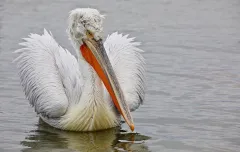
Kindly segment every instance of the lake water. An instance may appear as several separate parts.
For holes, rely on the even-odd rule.
[[[145,152],[149,151],[158,152],[238,152],[240,148],[240,0],[130,0],[90,0],[86,1],[80,0],[1,0],[0,5],[0,152],[34,152],[39,151],[43,152],[94,151],[98,152],[119,151]],[[66,32],[68,12],[77,7],[94,7],[107,15],[104,24],[105,36],[111,32],[118,31],[135,37],[142,42],[141,48],[145,50],[144,56],[147,63],[147,87],[145,104],[133,113],[136,129],[132,134],[126,125],[118,128],[92,133],[64,132],[45,125],[40,122],[33,109],[25,98],[20,85],[15,66],[11,61],[17,56],[11,52],[18,48],[18,43],[30,33],[42,33],[44,28],[51,30],[57,41],[63,46],[74,52],[67,38]]]

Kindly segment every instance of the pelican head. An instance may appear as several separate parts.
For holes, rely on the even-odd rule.
[[[102,30],[103,32],[102,24],[104,16],[100,14],[98,10],[89,8],[82,8],[80,9],[76,9],[70,12],[69,19],[69,23],[68,32],[69,36],[73,43],[75,43],[76,49],[78,55],[83,57],[84,60],[89,64],[90,64],[97,74],[102,81],[109,93],[116,108],[126,121],[130,128],[134,131],[134,126],[133,122],[128,105],[126,103],[124,95],[120,86],[117,78],[110,62],[107,54],[103,45],[102,38]]]
[[[102,24],[104,17],[104,15],[101,15],[98,10],[89,8],[79,8],[74,10],[73,10],[70,12],[68,24],[69,24],[68,29],[68,31],[69,35],[72,40],[80,45],[83,43],[82,39],[85,39],[89,37],[89,36],[93,36],[95,40],[103,39],[102,38],[102,33],[103,29]]]

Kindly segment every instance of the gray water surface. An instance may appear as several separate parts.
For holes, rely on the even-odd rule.
[[[29,152],[34,151],[59,152],[64,151],[124,151],[145,152],[149,151],[158,152],[177,152],[181,151],[188,152],[238,152],[240,148],[240,0],[234,0],[113,0],[109,1],[103,0],[50,0],[0,0],[0,152],[17,151]],[[33,109],[25,98],[20,85],[15,66],[11,61],[17,56],[11,52],[19,48],[18,43],[30,33],[42,33],[44,28],[51,31],[58,42],[73,53],[75,53],[67,37],[66,32],[68,12],[77,7],[94,7],[107,15],[104,24],[105,35],[117,31],[136,37],[142,44],[141,48],[145,51],[144,55],[147,65],[147,87],[145,104],[133,114],[137,132],[131,133],[125,124],[120,128],[116,128],[99,132],[88,133],[66,132],[55,129],[40,122]]]

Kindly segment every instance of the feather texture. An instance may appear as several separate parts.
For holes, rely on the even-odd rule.
[[[137,47],[141,44],[138,42],[134,42],[134,38],[128,38],[128,35],[123,35],[116,32],[108,36],[104,44],[104,46],[106,50],[109,57],[111,63],[118,79],[124,95],[127,103],[128,103],[130,110],[133,111],[139,107],[139,105],[143,103],[145,87],[144,85],[145,77],[144,72],[145,74],[145,67],[144,69],[145,62],[143,56],[140,54],[144,51],[142,50]]]
[[[30,34],[28,38],[24,38],[25,42],[19,44],[24,47],[16,51],[15,52],[20,54],[15,60],[18,68],[21,82],[26,96],[37,113],[42,117],[44,121],[53,126],[59,128],[66,130],[88,131],[95,130],[104,129],[117,126],[119,123],[119,116],[116,112],[108,92],[107,91],[98,77],[96,80],[97,75],[92,70],[88,71],[81,69],[78,62],[74,56],[57,44],[51,33],[44,30],[44,35]],[[138,42],[134,42],[134,38],[128,38],[128,36],[116,33],[113,33],[107,37],[104,46],[106,50],[125,97],[127,103],[131,111],[133,111],[138,108],[140,104],[142,104],[144,96],[144,83],[145,77],[144,60],[141,54],[142,50],[137,47],[141,44]],[[101,94],[102,90],[106,96],[102,97]],[[84,78],[81,72],[86,72]],[[87,66],[86,63],[81,65]],[[86,69],[90,68],[89,64]],[[92,73],[88,77],[88,73]]]
[[[68,51],[59,46],[50,33],[49,33],[44,29],[44,35],[33,34],[29,34],[29,38],[24,38],[25,42],[19,44],[24,47],[14,52],[21,54],[13,61],[17,63],[17,69],[18,67],[21,82],[26,96],[30,102],[31,105],[35,107],[35,111],[43,116],[53,118],[57,118],[65,114],[68,109],[68,106],[73,103],[77,103],[80,99],[82,89],[83,82],[79,66],[75,57],[71,55]]]

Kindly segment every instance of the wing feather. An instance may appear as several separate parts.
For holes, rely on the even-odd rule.
[[[22,86],[26,96],[29,101],[31,105],[35,107],[35,111],[43,116],[51,117],[52,118],[59,117],[65,114],[70,104],[76,102],[80,100],[82,84],[81,73],[76,58],[67,51],[60,46],[58,44],[53,38],[51,33],[49,33],[44,29],[44,35],[30,34],[28,38],[24,38],[25,42],[19,44],[24,47],[14,52],[21,54],[14,60],[17,65]]]
[[[145,90],[145,83],[144,85],[145,77],[145,67],[144,69],[145,62],[143,56],[140,54],[144,51],[138,48],[141,42],[135,42],[134,39],[136,38],[128,38],[128,35],[123,35],[116,32],[108,36],[104,44],[104,46],[106,50],[109,57],[111,63],[118,79],[121,87],[125,96],[127,102],[131,111],[133,111],[139,107],[139,105],[143,103],[144,96]]]

